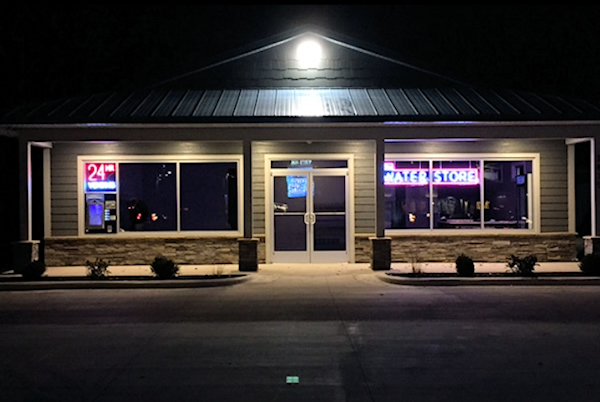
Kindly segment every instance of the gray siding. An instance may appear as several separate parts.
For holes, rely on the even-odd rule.
[[[174,155],[197,154],[242,154],[242,143],[216,142],[144,142],[129,143],[123,142],[100,143],[84,142],[69,142],[67,143],[54,143],[51,158],[51,214],[52,236],[76,236],[78,228],[77,211],[78,211],[77,196],[77,157],[81,155],[151,155],[170,154]]]
[[[540,171],[541,232],[568,232],[567,156],[567,147],[564,140],[529,140],[525,141],[513,140],[500,140],[498,141],[451,142],[432,142],[394,143],[386,144],[386,153],[540,153]]]
[[[51,181],[51,216],[53,236],[77,236],[77,155],[101,155],[220,154],[242,154],[242,142],[205,142],[183,141],[179,142],[94,143],[90,142],[54,143],[51,161],[52,172]],[[494,141],[460,142],[411,142],[386,144],[386,153],[518,153],[540,153],[541,179],[541,232],[564,232],[568,231],[567,202],[567,148],[563,140],[499,140]],[[374,196],[375,182],[375,172],[374,141],[314,142],[289,142],[259,141],[253,143],[252,161],[253,165],[253,213],[254,235],[265,235],[265,203],[264,154],[280,154],[341,153],[354,155],[354,202],[356,234],[372,234],[375,230]]]
[[[375,163],[374,154],[375,146],[373,141],[318,142],[269,142],[265,141],[253,143],[253,216],[254,234],[260,236],[265,234],[265,154],[352,154],[354,159],[354,193],[355,233],[374,233],[375,214],[374,209],[374,196],[375,182],[374,169]]]

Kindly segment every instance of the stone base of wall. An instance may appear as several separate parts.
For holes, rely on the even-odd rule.
[[[413,261],[440,262],[454,262],[459,254],[464,253],[475,261],[486,262],[506,262],[512,253],[519,256],[536,255],[539,262],[563,262],[576,261],[576,235],[572,233],[545,233],[536,235],[514,234],[497,234],[433,235],[425,234],[391,235],[392,262],[409,262]],[[355,247],[355,262],[360,263],[370,263],[371,248],[369,236],[364,236],[356,236]]]
[[[47,266],[84,266],[87,260],[92,261],[98,258],[110,261],[111,265],[149,265],[156,255],[160,254],[171,259],[178,264],[238,264],[238,238],[232,237],[216,237],[212,238],[200,237],[143,237],[135,238],[121,237],[85,238],[63,237],[52,237],[45,239],[45,261]]]
[[[239,264],[239,243],[236,237],[142,237],[138,238],[114,237],[81,238],[69,237],[52,237],[45,239],[45,262],[47,266],[83,266],[88,260],[92,261],[98,258],[110,261],[111,265],[149,265],[156,255],[160,254],[172,259],[179,264]],[[409,262],[417,260],[431,262],[453,262],[459,254],[464,253],[476,261],[485,262],[505,262],[511,254],[521,256],[535,254],[540,262],[563,262],[576,261],[576,235],[571,233],[546,233],[534,235],[506,234],[438,235],[419,234],[387,236],[391,238],[391,262]],[[368,235],[357,235],[355,241],[355,263],[371,263],[372,255],[372,245]],[[265,236],[258,236],[258,263],[265,263]]]

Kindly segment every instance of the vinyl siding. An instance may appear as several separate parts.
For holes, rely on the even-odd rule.
[[[253,216],[254,234],[260,236],[266,234],[265,223],[265,155],[272,154],[352,154],[354,163],[354,176],[352,180],[354,187],[355,233],[370,233],[374,232],[375,215],[374,210],[375,201],[374,196],[375,183],[374,168],[374,142],[368,141],[320,142],[313,142],[309,144],[305,142],[280,142],[263,141],[253,143]]]
[[[53,236],[76,236],[78,203],[77,196],[77,155],[153,155],[170,154],[174,155],[197,154],[242,154],[242,142],[204,142],[182,141],[178,142],[156,142],[106,143],[76,142],[54,143],[51,160],[51,219]],[[540,153],[541,205],[541,232],[564,232],[568,230],[567,161],[567,148],[563,140],[491,140],[472,142],[411,142],[386,144],[386,153],[473,153]],[[375,145],[373,141],[298,142],[256,141],[252,147],[253,215],[254,235],[265,235],[265,201],[264,162],[266,154],[324,154],[352,154],[354,159],[354,192],[355,234],[371,234],[375,232]]]

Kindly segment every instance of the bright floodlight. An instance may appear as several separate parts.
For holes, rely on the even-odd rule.
[[[301,64],[305,67],[309,68],[318,66],[321,56],[322,51],[320,45],[313,41],[307,41],[300,44],[297,49],[297,56]]]

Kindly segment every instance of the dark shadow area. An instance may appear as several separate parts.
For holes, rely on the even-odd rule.
[[[0,271],[9,270],[12,266],[12,259],[11,242],[18,240],[19,235],[18,230],[19,226],[18,215],[19,202],[18,197],[18,163],[17,159],[18,151],[18,140],[15,138],[0,136],[0,171],[7,173],[3,183],[3,196],[0,196],[0,211],[2,222],[2,228],[0,231]]]

